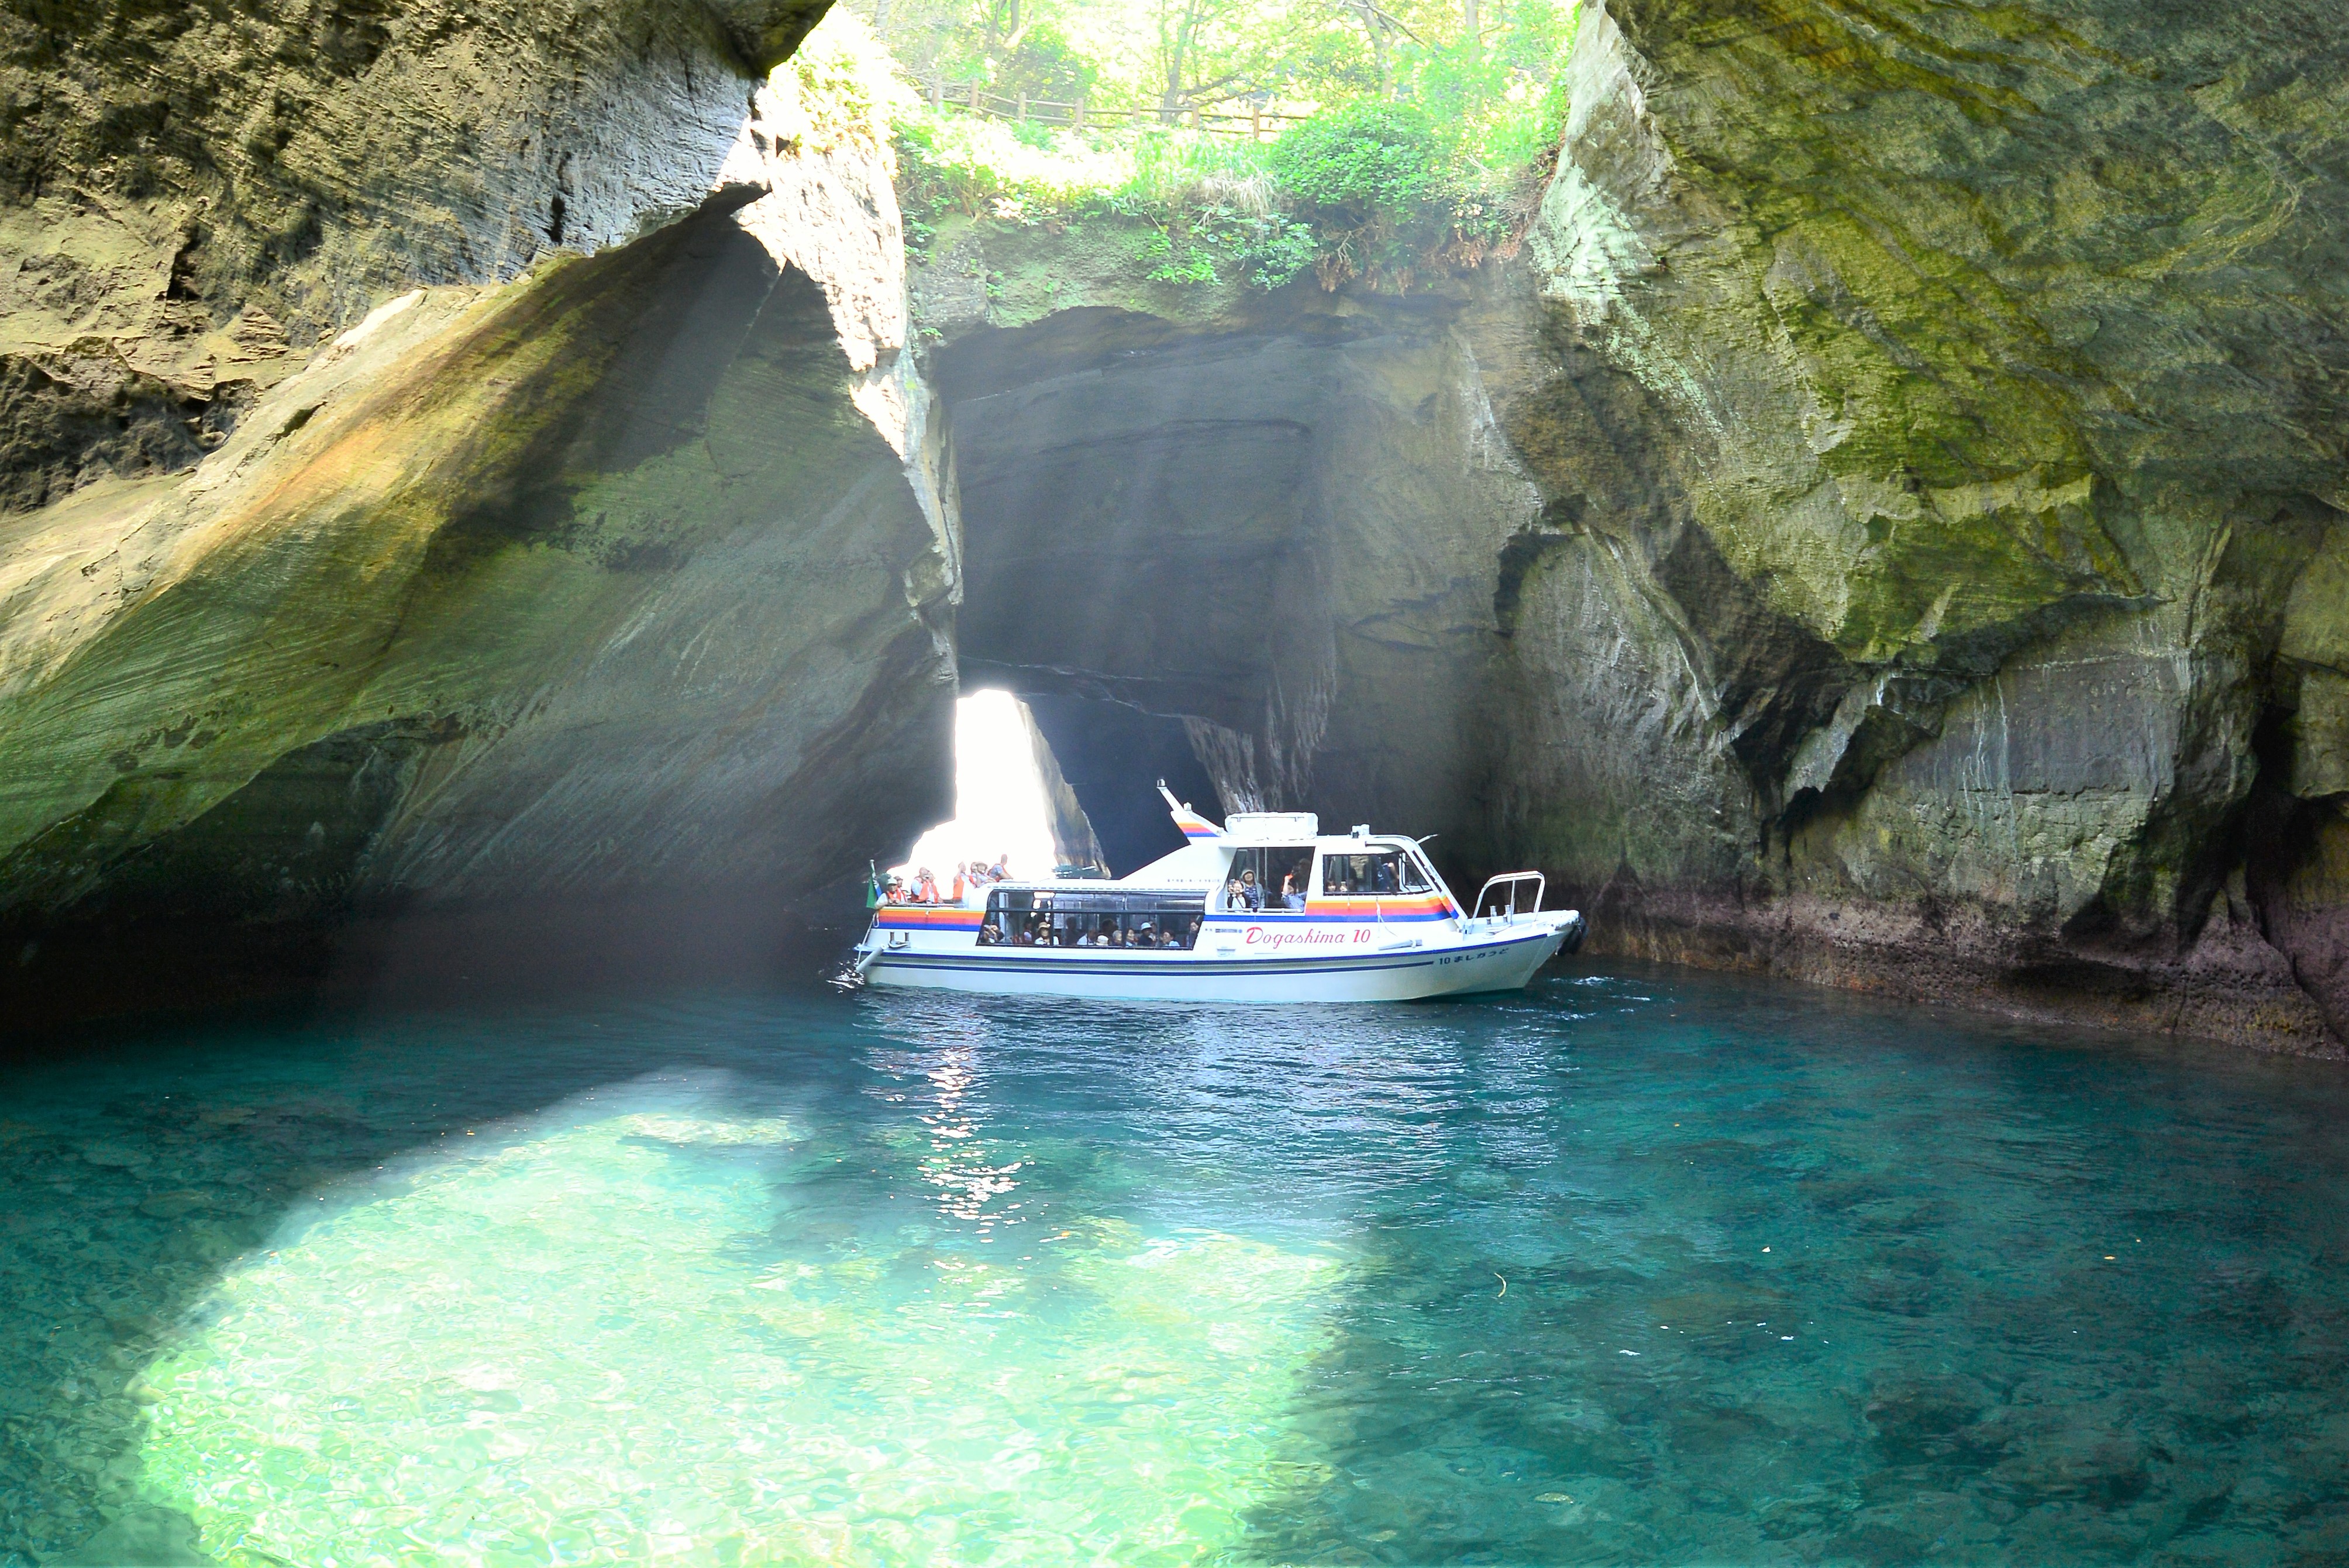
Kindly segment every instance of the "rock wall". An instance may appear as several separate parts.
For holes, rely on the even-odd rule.
[[[544,251],[594,251],[624,242],[697,207],[740,129],[750,89],[823,11],[823,0],[322,0],[315,5],[105,3],[9,8],[0,18],[0,88],[12,107],[0,138],[0,509],[32,507],[98,477],[181,469],[218,444],[243,408],[377,304],[416,284],[502,282]]]
[[[1495,432],[1461,318],[1472,304],[1464,289],[1405,299],[1150,283],[1146,228],[1103,222],[1074,233],[1005,224],[945,225],[914,290],[939,397],[948,409],[965,529],[966,581],[959,647],[968,671],[1039,696],[1085,698],[1183,724],[1226,809],[1309,807],[1343,822],[1372,820],[1462,838],[1476,820],[1477,714],[1493,648],[1492,605],[1503,545],[1534,516],[1538,498]],[[1099,821],[1118,812],[1117,789],[1156,809],[1152,760],[1107,776],[1082,758],[1081,724],[1053,736]],[[1065,701],[1043,709],[1065,724]]]
[[[1524,259],[1543,311],[1498,377],[1500,419],[1546,496],[1545,524],[1526,540],[1503,673],[1526,727],[1502,740],[1496,846],[1550,865],[1599,910],[1597,944],[2016,1006],[2337,1050],[2342,1015],[2338,654],[2328,632],[2349,610],[2336,568],[2344,476],[2341,76],[2349,34],[2331,14],[2282,5],[2228,12],[2065,0],[1998,8],[1615,1],[1586,11],[1570,71],[1571,120]],[[2246,858],[2255,815],[2300,849]]]
[[[1516,257],[1408,299],[1151,283],[1138,225],[946,225],[914,285],[953,427],[968,525],[964,649],[978,668],[1183,718],[1227,803],[1268,801],[1441,830],[1455,874],[1534,863],[1595,914],[1595,949],[1772,972],[2021,1012],[2217,1035],[2279,1049],[2341,1050],[2344,985],[2344,527],[2341,72],[2349,27],[2292,5],[2236,14],[2066,0],[1995,9],[1898,5],[1858,15],[1802,0],[1589,5],[1568,69],[1570,119],[1536,221]]]
[[[725,79],[736,119],[719,157],[692,156],[691,213],[597,254],[554,253],[512,283],[411,289],[306,355],[186,474],[101,477],[0,525],[0,922],[13,935],[8,984],[37,997],[88,933],[305,927],[357,911],[458,904],[529,909],[749,887],[786,897],[859,869],[874,842],[905,839],[948,804],[956,575],[952,515],[934,485],[940,449],[905,364],[902,255],[886,152],[869,137],[819,143],[782,73],[755,90],[738,65]]]
[[[0,19],[12,103],[0,171],[0,913],[26,988],[74,930],[314,922],[339,910],[815,885],[944,812],[957,657],[1031,697],[1081,797],[1180,747],[1225,799],[1429,830],[1455,877],[1532,862],[1594,913],[1594,947],[2301,1049],[2340,1050],[2349,1016],[2349,483],[2344,483],[2344,26],[2329,10],[2276,1],[2230,11],[2116,0],[1832,7],[1822,0],[1589,0],[1568,66],[1567,134],[1520,251],[1410,296],[1154,282],[1142,224],[947,222],[907,281],[883,148],[826,130],[762,77],[818,9],[807,0],[328,4],[308,7],[103,5]]]
[[[1052,747],[1029,706],[1020,702],[1019,711],[1037,779],[1049,814],[1049,827],[1056,865],[1107,866],[1107,855],[1073,789],[1065,778]]]

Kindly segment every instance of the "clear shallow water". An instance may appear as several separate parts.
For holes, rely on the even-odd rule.
[[[1408,1009],[1135,1009],[885,995],[681,994],[656,1003],[191,1032],[0,1073],[0,1560],[299,1563],[2334,1563],[2349,1557],[2349,1084],[2340,1068],[2013,1030],[1788,988],[1621,972],[1544,981],[1524,997]]]

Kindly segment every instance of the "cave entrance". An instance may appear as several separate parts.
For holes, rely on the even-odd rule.
[[[1330,397],[1330,347],[1287,335],[1187,335],[1152,316],[1080,309],[1019,330],[983,332],[940,350],[933,366],[947,407],[964,545],[958,642],[966,681],[1015,691],[1028,705],[1114,867],[1126,872],[1182,847],[1155,789],[1158,779],[1207,814],[1297,803],[1310,787],[1302,765],[1322,736],[1314,696],[1329,680],[1330,610],[1319,516],[1316,416]]]
[[[1127,872],[1180,845],[1153,787],[1158,779],[1206,813],[1294,809],[1465,843],[1476,808],[1477,714],[1496,646],[1493,603],[1500,545],[1534,501],[1524,479],[1480,456],[1489,414],[1470,396],[1471,357],[1441,302],[1386,302],[1374,309],[1307,291],[1248,304],[1249,315],[1211,328],[1103,306],[1062,310],[1021,328],[977,328],[934,349],[929,372],[944,412],[963,550],[957,647],[967,684],[1007,689],[1026,702],[1115,868]]]
[[[1155,787],[1161,779],[1181,799],[1219,820],[1225,809],[1214,780],[1196,757],[1183,718],[1153,714],[1111,698],[1039,691],[1024,699],[1042,737],[1048,742],[1074,796],[1081,805],[1109,865],[1123,874],[1183,848],[1185,841],[1174,824]]]
[[[894,872],[908,880],[928,869],[943,889],[953,881],[956,868],[969,861],[990,866],[1001,859],[1016,878],[1040,881],[1077,866],[1108,870],[1110,863],[1083,810],[1059,769],[1053,749],[1028,705],[1005,689],[980,689],[957,699],[955,728],[956,816],[926,830]]]

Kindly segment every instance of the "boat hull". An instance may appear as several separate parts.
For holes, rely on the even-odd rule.
[[[859,966],[871,985],[1004,995],[1080,997],[1110,1000],[1257,1003],[1399,1001],[1523,988],[1539,966],[1582,934],[1579,918],[1565,923],[1526,921],[1461,939],[1359,954],[1228,958],[1195,952],[1143,952],[1107,949],[971,947],[949,952],[926,946],[868,951]]]

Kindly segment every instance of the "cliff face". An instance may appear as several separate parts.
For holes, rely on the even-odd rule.
[[[738,63],[709,91],[734,117],[714,156],[689,122],[670,186],[698,208],[626,245],[546,258],[512,283],[411,290],[299,359],[202,462],[181,476],[93,477],[108,452],[85,450],[73,492],[0,521],[0,915],[23,941],[12,982],[38,988],[48,953],[98,927],[289,923],[418,902],[530,904],[745,886],[793,893],[858,867],[876,839],[905,838],[945,806],[953,677],[951,524],[930,478],[937,454],[905,366],[902,258],[885,154],[868,139],[818,146],[787,89],[753,87]],[[327,298],[376,274],[320,259],[310,294],[300,266],[271,275],[282,297]],[[581,22],[585,69],[612,33]],[[704,14],[678,12],[713,50],[723,38]],[[642,127],[623,145],[676,146]]]
[[[1515,256],[1408,296],[1154,283],[1143,226],[948,222],[908,280],[884,150],[761,83],[811,5],[409,4],[11,14],[0,44],[18,114],[2,146],[0,386],[0,909],[29,987],[71,932],[145,922],[285,923],[404,903],[529,903],[750,884],[776,896],[818,885],[944,814],[957,665],[1023,693],[1116,857],[1153,852],[1126,809],[1162,773],[1184,790],[1427,831],[1455,877],[1529,862],[1593,913],[1593,947],[2315,1050],[2349,1037],[2349,488],[2344,473],[2344,25],[2329,11],[2275,4],[2236,12],[2097,0],[1834,8],[1812,0],[1590,0],[1568,68],[1570,121],[1533,227]]]
[[[1601,911],[1596,939],[1623,948],[2305,1044],[2340,1028],[2340,663],[2344,357],[2340,73],[2349,35],[2330,14],[2064,3],[1997,8],[1616,3],[1586,15],[1572,67],[1572,119],[1526,255],[1543,314],[1495,400],[1546,500],[1503,665],[1526,723],[1497,761],[1498,841],[1560,869]]]
[[[1334,822],[1374,820],[1460,837],[1475,822],[1480,711],[1493,653],[1493,598],[1506,542],[1535,518],[1538,497],[1494,429],[1462,321],[1466,291],[1403,299],[1151,283],[1135,252],[1149,230],[1105,222],[1074,232],[1001,225],[945,226],[914,286],[938,397],[947,412],[965,535],[966,595],[958,619],[962,659],[971,678],[1156,717],[1178,728],[1227,809],[1311,807]],[[1040,709],[1072,767],[1099,745],[1062,700]],[[1097,821],[1118,810],[1112,789],[1154,803],[1149,769],[1138,764],[1086,799]]]
[[[2347,31],[2332,16],[2082,5],[1840,9],[1724,3],[1592,5],[1578,33],[1563,153],[1521,253],[1472,280],[1404,300],[1147,284],[1138,231],[946,230],[915,285],[952,419],[968,525],[964,649],[976,669],[1182,717],[1225,798],[1443,830],[1455,872],[1536,863],[1594,913],[1596,949],[1754,968],[1978,1004],[2333,1051],[2344,1037],[2344,548],[2342,156],[2333,129]]]
[[[823,12],[822,0],[640,0],[616,6],[570,0],[334,0],[296,7],[243,2],[181,6],[110,0],[98,5],[11,6],[0,17],[0,87],[11,107],[0,144],[0,508],[31,507],[99,475],[168,472],[211,450],[250,402],[382,299],[418,284],[501,282],[544,249],[604,249],[695,209],[741,128],[748,91]]]

